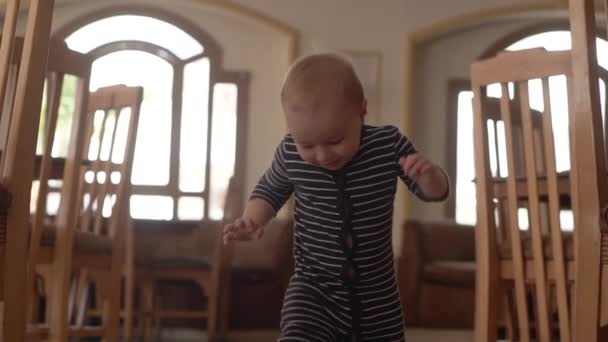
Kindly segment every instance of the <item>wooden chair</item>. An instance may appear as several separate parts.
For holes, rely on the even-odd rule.
[[[143,92],[141,87],[114,86],[102,88],[88,95],[88,81],[80,83],[79,89],[84,89],[88,96],[80,100],[72,124],[71,142],[65,164],[61,194],[61,203],[56,220],[45,226],[40,235],[40,248],[35,253],[35,261],[40,272],[44,274],[50,289],[46,294],[48,304],[49,340],[65,341],[68,336],[100,336],[109,341],[119,341],[119,310],[125,254],[126,230],[130,223],[129,209],[130,179],[139,112]],[[103,294],[103,302],[96,303],[102,308],[102,327],[87,326],[84,313],[89,302],[89,284],[93,276],[103,277],[104,281],[99,283],[98,291]],[[45,159],[43,155],[41,184],[44,184]],[[45,213],[44,206],[37,208],[36,213]],[[46,331],[38,329],[38,336],[44,337]],[[38,199],[45,198],[46,194],[41,192]],[[52,150],[48,145],[44,152]],[[43,265],[51,265],[45,271]],[[53,108],[51,100],[49,108]]]
[[[575,341],[608,341],[608,273],[608,180],[606,174],[606,159],[608,155],[602,151],[607,147],[602,145],[602,131],[599,93],[596,86],[598,77],[596,71],[597,59],[595,42],[596,38],[596,14],[600,12],[593,0],[571,0],[569,4],[570,25],[572,36],[572,111],[576,116],[571,122],[570,132],[574,154],[572,172],[574,206],[579,215],[575,215],[575,224],[584,229],[575,230],[576,271],[575,296],[573,300],[573,336]]]
[[[40,110],[52,17],[54,0],[32,0],[27,10],[27,20],[22,49],[16,49],[15,33],[20,1],[8,0],[5,5],[2,41],[0,45],[0,103],[2,107],[2,115],[0,125],[4,133],[1,137],[0,144],[1,155],[0,160],[1,185],[0,190],[0,254],[2,258],[2,277],[0,295],[3,302],[2,334],[1,339],[5,341],[25,341],[27,291],[24,285],[27,280],[27,250],[29,211],[29,189],[33,179],[36,135],[40,118]]]
[[[572,286],[576,280],[573,236],[563,231],[560,222],[560,210],[565,208],[564,198],[572,198],[574,215],[579,215],[574,189],[576,185],[570,176],[557,173],[553,132],[551,100],[548,77],[565,74],[569,93],[572,89],[571,52],[548,52],[541,49],[532,49],[523,51],[503,53],[493,58],[475,63],[471,68],[474,97],[474,120],[478,215],[476,238],[476,252],[477,268],[475,333],[476,341],[495,341],[499,314],[505,315],[509,337],[529,341],[533,338],[540,341],[549,341],[558,335],[563,342],[572,340],[572,307],[574,292]],[[504,124],[508,176],[500,179],[491,173],[488,122],[499,120]],[[528,80],[541,79],[544,108],[541,115],[535,114],[529,105]],[[487,85],[501,84],[500,115],[495,117],[496,108],[492,109],[485,92]],[[527,233],[520,228],[518,210],[523,207],[528,209],[529,225]],[[512,101],[507,94],[510,81],[517,84],[516,98]],[[574,231],[589,229],[576,221]],[[574,120],[570,110],[570,124]],[[573,156],[573,169],[577,162]],[[522,147],[519,155],[517,147]],[[504,311],[498,312],[500,306]]]
[[[223,337],[227,333],[228,325],[227,326],[230,286],[230,269],[233,252],[233,243],[224,244],[221,232],[224,224],[234,221],[239,213],[237,212],[241,194],[237,190],[234,179],[230,180],[225,202],[224,219],[214,227],[205,226],[201,229],[213,229],[217,232],[215,239],[212,260],[165,260],[155,263],[138,267],[138,271],[140,275],[142,292],[141,306],[143,323],[142,327],[144,340],[160,333],[162,320],[170,318],[184,319],[189,318],[203,318],[207,320],[207,331],[210,340],[219,337]],[[207,308],[199,311],[187,310],[169,310],[162,308],[156,297],[156,289],[158,282],[164,280],[183,280],[194,281],[200,288],[207,299]]]
[[[38,282],[36,278],[37,269],[41,272],[48,272],[53,261],[48,250],[46,255],[41,259],[39,255],[43,247],[43,243],[54,244],[57,232],[53,228],[57,226],[50,221],[47,209],[48,194],[52,190],[49,186],[50,181],[62,179],[65,169],[77,162],[68,155],[65,159],[61,158],[57,159],[52,156],[59,127],[58,122],[60,117],[71,118],[72,126],[72,134],[68,141],[68,148],[77,143],[77,136],[80,125],[84,119],[79,113],[85,112],[92,61],[88,56],[69,50],[63,42],[50,42],[47,70],[47,100],[44,119],[42,123],[43,134],[38,142],[41,148],[41,156],[37,159],[35,177],[38,181],[38,186],[33,188],[32,194],[35,203],[30,223],[30,234],[28,256],[28,279],[27,286],[30,294],[27,307],[30,314],[29,321],[35,323],[38,312],[36,286]],[[61,102],[68,100],[63,90],[67,88],[74,87],[73,101],[74,109],[73,113],[66,113],[60,110]],[[30,327],[30,338],[37,336],[42,339],[49,332],[38,324],[38,328]],[[36,266],[42,262],[48,267]]]

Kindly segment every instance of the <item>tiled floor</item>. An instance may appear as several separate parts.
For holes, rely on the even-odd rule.
[[[470,342],[474,339],[472,331],[449,330],[435,330],[413,329],[408,329],[406,334],[408,342],[435,342],[439,341],[462,342]],[[269,342],[276,341],[278,331],[243,331],[231,333],[227,342]],[[192,341],[203,342],[207,340],[203,333],[191,331],[165,331],[163,342],[188,342]]]

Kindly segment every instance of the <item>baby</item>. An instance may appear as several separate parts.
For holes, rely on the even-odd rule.
[[[416,151],[411,142],[392,126],[374,127],[365,125],[366,101],[361,84],[350,63],[337,55],[318,54],[302,58],[291,67],[284,82],[281,98],[289,133],[280,143],[271,166],[261,178],[248,202],[241,218],[224,227],[224,241],[249,240],[262,237],[264,226],[284,204],[291,194],[295,194],[295,212],[294,247],[295,271],[285,295],[282,311],[280,341],[404,341],[404,326],[398,288],[393,265],[392,230],[393,204],[399,176],[410,190],[424,201],[441,201],[449,194],[448,178],[441,168]]]

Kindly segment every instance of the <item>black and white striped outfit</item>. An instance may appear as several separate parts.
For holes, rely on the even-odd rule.
[[[295,273],[290,282],[283,304],[280,341],[404,341],[404,328],[399,293],[393,266],[392,233],[393,204],[397,183],[397,175],[401,177],[410,190],[422,198],[416,183],[403,174],[398,162],[399,158],[415,152],[413,145],[394,126],[379,127],[363,126],[359,151],[347,165],[338,171],[330,171],[301,160],[291,136],[287,135],[278,147],[272,165],[261,178],[251,198],[263,198],[278,211],[294,190],[296,199],[294,241]]]

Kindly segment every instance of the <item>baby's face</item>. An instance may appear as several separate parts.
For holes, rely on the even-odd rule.
[[[290,106],[285,107],[287,124],[301,158],[305,161],[329,170],[339,170],[352,159],[359,149],[361,129],[365,112],[365,103],[361,106],[343,105],[323,106],[314,111]]]

